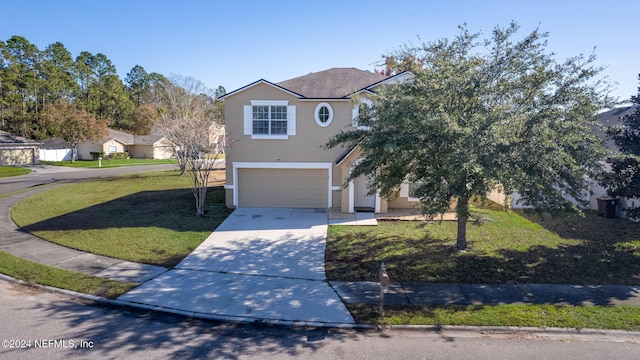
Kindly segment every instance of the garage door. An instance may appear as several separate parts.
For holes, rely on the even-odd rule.
[[[238,206],[243,207],[281,207],[304,208],[328,208],[328,169],[246,169],[238,169]]]

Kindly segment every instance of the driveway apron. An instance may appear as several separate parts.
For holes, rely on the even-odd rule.
[[[326,280],[324,262],[328,220],[326,211],[310,209],[240,208],[234,211],[202,244],[173,269],[121,296],[118,300],[202,315],[243,320],[265,320],[275,322],[314,323],[354,323],[353,319],[337,294]]]

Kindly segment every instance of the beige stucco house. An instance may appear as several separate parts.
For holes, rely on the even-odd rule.
[[[91,152],[104,152],[106,158],[112,153],[121,152],[128,152],[130,156],[135,158],[158,159],[167,159],[173,156],[171,145],[167,142],[163,136],[158,134],[144,135],[133,135],[109,128],[107,136],[97,141],[80,143],[78,146],[78,155],[79,159],[92,159]]]
[[[39,163],[39,150],[41,143],[37,141],[29,139],[0,130],[0,165],[31,165]]]
[[[354,212],[357,208],[385,212],[390,208],[403,208],[419,206],[419,200],[410,198],[408,184],[399,189],[397,198],[390,203],[378,194],[368,195],[367,180],[363,177],[345,185],[352,167],[359,159],[358,147],[350,149],[337,147],[330,149],[323,147],[330,138],[342,131],[356,128],[359,106],[354,100],[366,101],[366,97],[373,95],[380,86],[406,80],[412,74],[403,73],[390,77],[353,68],[334,68],[275,83],[262,79],[220,97],[225,103],[225,121],[228,145],[226,151],[226,202],[228,207],[284,207],[307,208],[337,208],[344,212]]]

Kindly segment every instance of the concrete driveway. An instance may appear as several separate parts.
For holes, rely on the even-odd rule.
[[[203,316],[209,315],[213,318],[247,320],[253,319],[278,323],[332,323],[337,324],[354,323],[353,319],[337,294],[326,280],[324,265],[324,256],[328,223],[327,212],[323,210],[305,209],[241,208],[234,211],[202,244],[173,269],[145,283],[117,300]]]

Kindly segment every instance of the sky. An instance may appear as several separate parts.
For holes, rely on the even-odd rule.
[[[343,0],[302,1],[270,0],[259,1],[239,0],[0,0],[0,40],[5,41],[14,35],[22,36],[42,50],[49,44],[60,41],[75,56],[84,51],[104,54],[113,62],[122,80],[135,65],[141,65],[146,71],[195,77],[211,88],[224,87],[229,92],[260,79],[276,82],[335,67],[352,67],[372,71],[385,54],[390,54],[406,45],[456,37],[459,32],[458,26],[465,23],[471,32],[481,32],[483,37],[489,37],[495,26],[506,27],[513,20],[520,25],[519,35],[524,36],[537,29],[549,33],[548,48],[560,63],[571,56],[596,54],[598,65],[606,66],[604,74],[615,87],[611,94],[624,101],[638,93],[640,66],[640,45],[631,41],[637,38],[637,25],[640,1],[544,0],[533,1],[449,0]]]

